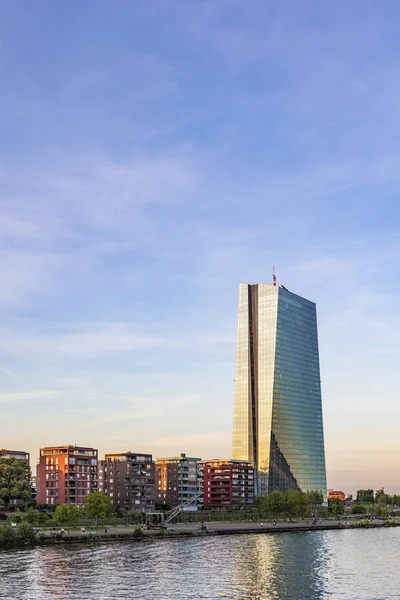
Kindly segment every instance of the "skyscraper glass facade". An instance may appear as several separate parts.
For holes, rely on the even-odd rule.
[[[254,462],[257,472],[257,494],[264,495],[275,490],[283,491],[295,489],[305,492],[309,490],[321,489],[326,499],[326,477],[316,311],[314,303],[290,292],[281,286],[261,284],[251,285],[240,283],[233,439],[233,459]]]

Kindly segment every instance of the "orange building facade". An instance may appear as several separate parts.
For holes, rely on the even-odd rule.
[[[340,491],[328,490],[328,501],[334,499],[338,499],[342,501],[345,501],[346,499],[345,493],[342,491]]]
[[[82,505],[85,496],[98,489],[98,449],[66,445],[66,446],[40,448],[39,471],[39,487],[38,502],[44,504],[71,504]]]

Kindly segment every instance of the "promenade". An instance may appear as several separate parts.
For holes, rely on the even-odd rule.
[[[347,520],[319,520],[314,524],[310,521],[302,520],[295,522],[279,521],[275,524],[271,522],[238,522],[216,521],[204,523],[206,529],[202,529],[200,523],[180,523],[171,525],[163,529],[148,529],[142,528],[141,534],[137,534],[137,525],[123,525],[87,528],[82,532],[80,528],[65,529],[64,533],[60,537],[60,529],[40,529],[37,538],[38,543],[66,542],[98,540],[105,541],[115,539],[140,539],[160,537],[171,538],[185,536],[227,535],[250,534],[275,534],[289,532],[296,532],[350,529],[363,524],[365,520]],[[386,527],[383,520],[377,519],[369,523],[368,527]],[[400,525],[400,521],[394,521],[395,526]]]

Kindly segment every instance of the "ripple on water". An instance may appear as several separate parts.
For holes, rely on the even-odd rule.
[[[92,546],[73,545],[40,547],[29,550],[0,553],[0,600],[118,600],[333,600],[387,600],[400,598],[400,578],[396,558],[400,540],[400,529],[380,529],[333,532],[312,532],[296,534],[253,535],[165,540],[147,540],[139,543],[117,542]]]

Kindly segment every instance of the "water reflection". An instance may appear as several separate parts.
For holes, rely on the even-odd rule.
[[[235,578],[231,588],[233,593],[239,593],[238,597],[248,600],[262,600],[304,598],[311,600],[318,600],[324,597],[325,587],[330,556],[329,540],[324,540],[322,534],[306,533],[293,535],[259,536],[245,542],[242,546],[236,560]]]
[[[31,550],[0,553],[0,599],[5,600],[132,600],[327,600],[386,599],[399,597],[400,575],[395,561],[400,540],[400,529],[371,531],[315,532],[296,534],[257,535],[166,540],[148,540],[142,542],[46,547]]]

